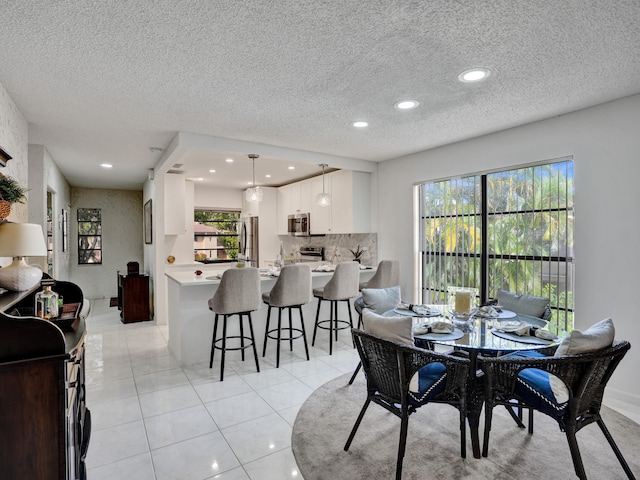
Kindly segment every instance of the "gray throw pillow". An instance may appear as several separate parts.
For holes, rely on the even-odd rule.
[[[370,334],[389,341],[414,346],[413,330],[412,329],[413,321],[412,317],[401,316],[385,317],[377,314],[365,308],[362,313],[362,317],[365,331]]]
[[[400,285],[388,288],[380,289],[368,289],[366,288],[361,291],[364,307],[376,313],[380,314],[393,309],[401,302],[401,298]]]
[[[595,324],[583,332],[578,330],[574,330],[564,338],[556,350],[555,356],[570,355],[593,352],[611,346],[615,337],[615,329],[611,318],[606,318]]]
[[[498,304],[502,306],[502,308],[508,310],[521,314],[540,318],[544,317],[546,309],[550,302],[549,298],[534,296],[516,294],[502,290],[498,290]]]

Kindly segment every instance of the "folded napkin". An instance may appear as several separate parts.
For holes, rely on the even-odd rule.
[[[278,268],[274,267],[275,268],[270,268],[267,272],[268,275],[277,277],[280,273],[280,271]]]
[[[474,316],[489,318],[497,318],[499,315],[499,311],[495,308],[493,306],[487,305],[489,306],[484,306],[477,309]]]
[[[438,309],[432,308],[426,305],[418,305],[402,303],[399,303],[396,308],[400,310],[405,310],[410,311],[416,314],[425,316],[430,315],[438,315],[442,313]]]
[[[512,333],[521,336],[534,336],[546,340],[556,340],[558,337],[550,331],[542,329],[537,326],[529,324],[523,321],[514,321],[512,322],[506,322],[498,326],[493,327],[494,330],[505,333]]]
[[[315,271],[320,272],[327,272],[331,271],[331,267],[328,265],[321,265],[317,267],[316,266]]]
[[[442,321],[437,321],[430,324],[425,324],[414,327],[414,333],[419,335],[429,333],[444,334],[454,333],[454,326],[448,322]]]

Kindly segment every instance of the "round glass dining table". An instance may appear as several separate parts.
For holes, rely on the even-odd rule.
[[[480,458],[479,433],[479,420],[484,400],[484,376],[478,365],[478,355],[497,356],[520,350],[529,350],[545,348],[556,344],[559,340],[546,340],[533,335],[519,335],[493,329],[508,325],[504,322],[524,322],[533,327],[546,328],[548,323],[546,320],[505,310],[501,312],[499,317],[487,317],[476,315],[465,317],[455,316],[449,313],[444,305],[426,305],[430,315],[419,315],[411,311],[394,309],[386,312],[382,315],[389,317],[396,316],[413,316],[415,342],[417,347],[433,349],[434,344],[448,346],[455,351],[464,351],[471,362],[467,392],[467,418],[469,423],[473,454],[475,458]],[[417,333],[421,328],[443,320],[454,325],[454,331],[450,333]]]

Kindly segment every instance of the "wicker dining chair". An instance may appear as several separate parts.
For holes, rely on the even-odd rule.
[[[617,366],[630,348],[629,341],[615,341],[612,346],[592,352],[572,355],[550,356],[530,356],[513,354],[501,357],[478,357],[485,375],[485,419],[484,438],[482,455],[487,457],[493,409],[496,405],[513,405],[513,402],[522,407],[529,408],[529,433],[533,433],[532,417],[534,409],[545,414],[557,421],[561,431],[565,432],[568,442],[576,475],[581,479],[587,479],[576,438],[576,433],[587,425],[596,422],[610,445],[629,479],[636,479],[608,430],[600,414],[601,403],[606,385]],[[554,380],[548,376],[553,375],[561,380],[567,388],[563,395],[568,395],[568,400],[558,403],[557,398],[552,392]]]
[[[468,359],[439,353],[388,341],[353,328],[352,333],[355,344],[361,359],[367,382],[367,397],[344,447],[347,452],[370,403],[376,403],[401,419],[401,423],[396,472],[396,479],[400,480],[405,450],[409,416],[426,403],[446,403],[458,409],[461,438],[461,457],[466,457],[466,387],[470,363]],[[411,388],[414,374],[419,374],[418,388]]]

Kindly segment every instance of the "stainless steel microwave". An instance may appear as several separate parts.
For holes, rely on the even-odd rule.
[[[289,235],[298,236],[310,236],[310,213],[300,213],[292,215],[288,215],[288,231]]]

